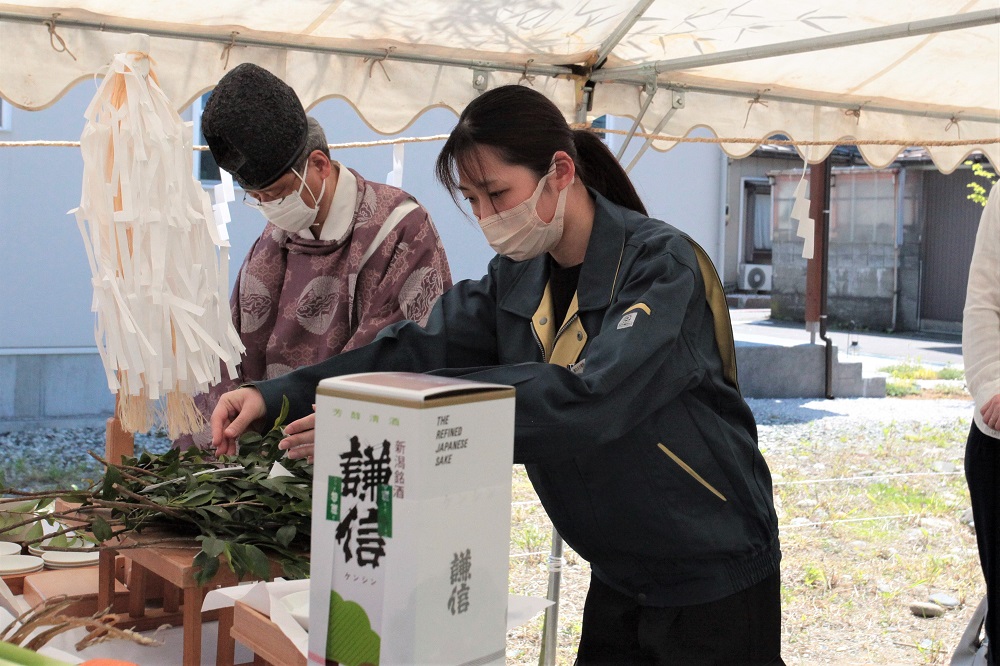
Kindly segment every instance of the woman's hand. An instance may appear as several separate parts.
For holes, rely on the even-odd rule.
[[[985,424],[989,427],[995,430],[1000,430],[1000,393],[992,397],[980,410]]]
[[[238,451],[238,439],[253,423],[266,415],[266,406],[262,396],[255,388],[245,387],[223,394],[211,416],[212,443],[217,455],[235,455]]]
[[[278,444],[279,449],[285,450],[288,458],[295,459],[307,457],[311,463],[313,459],[315,436],[315,412],[307,416],[293,422],[286,426],[284,431],[285,437]]]

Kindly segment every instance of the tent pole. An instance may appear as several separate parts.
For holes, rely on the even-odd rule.
[[[283,39],[273,38],[267,39],[244,34],[235,37],[230,26],[216,29],[209,27],[197,30],[160,29],[152,26],[131,24],[125,19],[110,21],[99,21],[59,16],[59,26],[89,29],[102,32],[131,33],[141,32],[149,36],[219,43],[225,45],[250,46],[358,57],[460,67],[555,77],[574,75],[574,69],[570,66],[529,62],[510,62],[428,55],[395,51],[388,55],[385,48],[373,49],[336,47],[319,42],[309,43],[308,36],[291,35]],[[4,12],[0,11],[0,22],[40,23],[51,19],[51,12],[36,14]]]
[[[625,169],[626,173],[630,173],[639,160],[653,143],[653,136],[658,135],[669,120],[676,112],[678,108],[674,107],[667,112],[647,138],[641,147]]]
[[[807,261],[807,272],[805,316],[807,330],[814,332],[818,330],[820,339],[825,343],[824,393],[827,399],[834,398],[832,385],[833,371],[833,342],[827,335],[827,323],[828,319],[827,300],[829,264],[829,237],[830,183],[831,162],[829,156],[819,163],[811,165],[809,174],[810,192],[810,217],[815,221],[813,258]]]
[[[714,53],[659,61],[649,64],[625,66],[595,71],[592,77],[594,81],[614,80],[620,82],[641,83],[649,68],[654,68],[657,73],[706,67],[844,47],[970,28],[1000,23],[1000,8],[996,8],[903,23],[824,36],[814,37],[743,49],[735,49]]]
[[[619,24],[610,36],[602,43],[598,49],[595,60],[595,69],[602,67],[608,56],[618,44],[628,33],[637,21],[643,16],[645,12],[652,4],[654,0],[640,0]]]
[[[650,84],[645,87],[647,96],[629,131],[625,137],[616,155],[616,159],[620,162],[627,148],[635,134],[639,126],[642,119],[647,111],[653,100],[657,90],[656,82],[654,78]]]
[[[548,559],[548,570],[549,574],[548,583],[547,599],[553,602],[545,611],[541,651],[539,661],[540,666],[554,666],[556,660],[559,606],[561,579],[561,570],[563,563],[563,540],[554,527],[552,533],[552,543],[550,555]]]

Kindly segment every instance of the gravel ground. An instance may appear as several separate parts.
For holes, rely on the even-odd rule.
[[[0,472],[6,486],[23,490],[38,490],[59,488],[97,478],[101,473],[101,466],[88,452],[103,456],[105,451],[105,428],[52,428],[4,432],[0,431]],[[143,451],[162,453],[170,447],[170,441],[165,435],[151,434],[136,434],[135,439],[135,449],[137,454]]]
[[[774,475],[782,538],[783,657],[790,666],[884,664],[946,664],[983,590],[973,532],[963,517],[969,505],[961,469],[964,441],[973,410],[971,399],[868,399],[822,399],[747,400],[758,422],[760,444]],[[104,430],[97,428],[0,432],[0,468],[11,487],[53,488],[74,474],[93,479],[100,470],[87,451],[104,452]],[[545,596],[545,564],[551,527],[527,481],[515,465],[514,482],[515,498],[510,587],[514,593]],[[561,598],[557,664],[573,664],[590,566],[567,549]],[[542,626],[539,618],[508,635],[507,664],[537,664]],[[961,606],[936,619],[914,618],[907,606],[940,591],[958,598]],[[800,479],[914,474],[908,478],[799,485]],[[138,435],[135,449],[159,452],[170,446],[166,436]],[[917,518],[854,523],[847,518],[916,512]],[[920,474],[944,469],[943,476]]]
[[[805,424],[822,419],[832,428],[843,428],[853,433],[866,426],[906,421],[922,421],[926,423],[952,423],[957,419],[970,419],[972,411],[972,400],[909,400],[885,398],[829,399],[747,399],[760,428]],[[37,456],[44,459],[58,452],[61,458],[74,463],[89,462],[88,449],[100,453],[104,447],[105,436],[103,428],[42,429],[4,432],[0,422],[0,450],[7,455]],[[170,444],[163,434],[137,434],[135,438],[136,450],[164,451]]]
[[[972,411],[972,400],[921,400],[862,398],[829,400],[815,399],[749,399],[749,404],[757,420],[762,448],[766,450],[786,442],[797,442],[807,432],[814,432],[818,424],[833,442],[842,437],[858,438],[869,432],[877,435],[887,423],[917,421],[929,426],[954,424],[959,419],[970,420]],[[99,466],[87,451],[103,455],[105,436],[103,428],[38,429],[4,432],[0,422],[0,469],[9,487],[36,490],[62,485],[64,479],[77,477],[82,480],[100,473]],[[136,434],[135,441],[136,451],[162,452],[169,447],[169,441],[164,434]]]

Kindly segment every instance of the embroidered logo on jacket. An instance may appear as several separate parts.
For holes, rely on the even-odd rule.
[[[637,317],[637,312],[633,311],[626,314],[621,318],[617,326],[618,330],[627,328],[632,327]]]

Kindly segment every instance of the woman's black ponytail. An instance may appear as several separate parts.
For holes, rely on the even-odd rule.
[[[581,181],[615,203],[644,214],[646,210],[627,174],[607,147],[597,135],[586,130],[572,130],[559,110],[548,98],[531,88],[519,85],[506,85],[487,91],[471,102],[464,110],[437,159],[435,172],[438,179],[455,197],[458,189],[457,166],[462,161],[471,158],[478,147],[491,147],[507,163],[531,169],[540,178],[549,170],[554,154],[558,151],[566,152],[575,161]]]
[[[628,175],[605,143],[593,132],[583,129],[573,130],[573,137],[577,155],[575,159],[583,183],[614,203],[646,215],[647,211]]]

